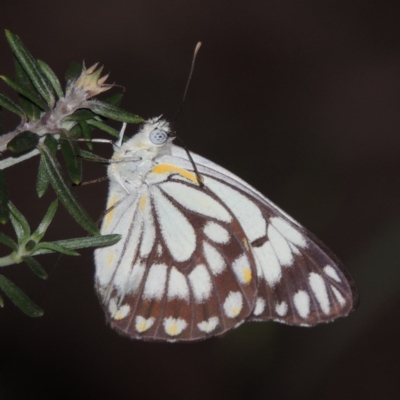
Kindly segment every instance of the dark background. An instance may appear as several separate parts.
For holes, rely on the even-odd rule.
[[[43,318],[29,319],[8,301],[0,312],[0,399],[7,399],[256,399],[397,399],[399,395],[400,279],[400,2],[392,1],[301,1],[297,0],[253,1],[75,1],[59,1],[3,2],[0,8],[0,27],[16,32],[35,56],[46,61],[62,77],[71,61],[86,60],[87,65],[100,61],[111,74],[110,80],[126,87],[123,107],[146,118],[162,114],[171,119],[179,107],[196,41],[203,41],[184,110],[175,127],[190,149],[222,165],[248,181],[323,240],[343,261],[358,282],[361,298],[359,310],[346,319],[311,329],[290,327],[272,323],[247,323],[223,338],[192,344],[156,344],[133,341],[119,336],[106,325],[93,288],[93,252],[83,250],[81,258],[44,256],[40,259],[51,277],[43,283],[22,265],[5,268],[3,273],[27,292],[45,311]],[[39,201],[34,190],[38,157],[6,171],[12,199],[35,227],[55,195],[51,190]],[[105,209],[107,182],[75,189],[95,220]],[[60,206],[47,239],[52,240],[86,235]],[[3,34],[0,38],[0,73],[12,76],[12,56]],[[104,167],[91,164],[85,169],[85,180],[105,175]],[[97,145],[96,150],[107,157],[112,152],[108,145]],[[18,121],[7,115],[4,124],[10,131]],[[5,84],[0,84],[0,91],[11,94]]]

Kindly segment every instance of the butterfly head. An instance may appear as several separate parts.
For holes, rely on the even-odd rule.
[[[141,127],[138,133],[136,134],[122,145],[120,149],[121,152],[128,152],[142,150],[150,152],[150,153],[160,155],[160,153],[165,153],[169,151],[175,136],[175,135],[171,130],[169,123],[159,117],[147,120]]]

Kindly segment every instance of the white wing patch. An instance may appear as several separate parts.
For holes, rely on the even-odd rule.
[[[293,297],[294,304],[297,311],[300,317],[304,318],[303,319],[307,318],[310,313],[310,298],[306,291],[302,290],[299,290]]]
[[[224,259],[218,250],[207,242],[203,242],[203,248],[205,257],[210,269],[213,274],[214,275],[218,275],[222,273],[225,269],[226,267],[226,263]]]
[[[332,268],[332,266],[328,265],[323,268],[323,269],[326,275],[327,275],[331,278],[337,282],[341,282],[341,280],[339,276],[335,270],[335,269]]]
[[[290,266],[293,262],[293,257],[291,249],[286,239],[279,233],[277,229],[274,228],[271,223],[268,227],[268,237],[277,257],[281,266]]]
[[[152,192],[156,210],[161,229],[162,236],[172,256],[176,261],[181,262],[188,260],[192,255],[196,247],[196,235],[193,227],[185,216],[161,193],[159,189],[153,188]]]
[[[164,182],[161,186],[162,190],[164,191],[187,209],[200,214],[225,222],[231,222],[232,218],[226,209],[209,195],[187,185],[174,182]]]
[[[143,259],[148,256],[153,247],[155,242],[156,234],[153,216],[151,212],[151,209],[147,202],[149,202],[148,197],[144,197],[146,200],[146,204],[142,205],[143,199],[141,202],[141,207],[144,207],[143,214],[143,233],[142,240],[140,248],[140,255]]]
[[[144,299],[156,299],[160,300],[164,294],[167,275],[167,265],[163,264],[153,264],[150,269],[146,281],[143,294]]]
[[[344,306],[346,303],[346,301],[339,291],[334,287],[331,284],[331,288],[334,294],[340,305]]]
[[[110,313],[112,318],[116,320],[121,320],[125,318],[129,313],[130,311],[130,306],[127,304],[123,304],[125,305],[118,306],[117,302],[115,298],[111,298],[109,304],[109,311]]]
[[[206,333],[210,333],[215,330],[215,329],[219,324],[219,318],[217,317],[210,317],[209,319],[201,322],[197,325],[200,330]]]
[[[284,301],[280,302],[282,303],[276,304],[275,309],[276,313],[281,317],[283,317],[287,314],[288,308],[288,304]]]
[[[246,254],[242,254],[233,262],[232,267],[240,283],[244,284],[248,284],[251,281],[252,277],[251,267],[248,258]]]
[[[322,310],[326,314],[328,314],[330,310],[330,304],[327,289],[324,280],[320,274],[314,273],[309,273],[309,282],[312,290]]]
[[[168,287],[168,298],[171,299],[176,298],[184,300],[189,301],[189,289],[186,277],[174,267],[172,267],[169,278]]]
[[[165,331],[169,336],[176,336],[180,334],[187,327],[187,323],[184,319],[178,318],[169,317],[164,319],[163,323]]]
[[[217,243],[222,244],[226,244],[229,242],[230,236],[229,232],[223,227],[219,224],[216,223],[212,221],[208,221],[203,230],[206,236],[214,242]]]
[[[194,268],[192,272],[188,276],[193,292],[195,298],[198,303],[202,303],[210,297],[212,288],[211,279],[210,275],[205,265],[201,264]]]
[[[227,317],[232,318],[233,318],[237,317],[240,313],[242,309],[243,305],[243,298],[240,292],[230,292],[225,301],[223,305],[224,311]]]
[[[137,332],[141,333],[146,331],[152,327],[155,321],[155,317],[151,317],[147,319],[141,316],[137,316],[135,320],[135,328]]]
[[[236,190],[220,182],[209,177],[205,177],[204,183],[206,187],[210,188],[234,214],[244,230],[249,241],[250,242],[266,235],[266,223],[259,208],[253,202]]]
[[[136,263],[134,266],[128,279],[127,278],[128,283],[126,291],[126,294],[132,294],[136,293],[142,281],[144,273],[145,273],[145,265],[142,263]]]
[[[271,242],[267,241],[262,246],[258,247],[254,247],[253,250],[256,256],[256,261],[259,266],[268,285],[272,287],[281,280],[282,274],[281,267],[275,252],[271,244]]]
[[[256,304],[253,311],[253,314],[257,316],[261,314],[262,314],[265,309],[265,301],[263,298],[259,297],[260,298],[257,298]]]
[[[307,246],[307,243],[303,235],[299,231],[295,229],[286,221],[279,217],[274,217],[270,219],[270,223],[289,241],[295,245],[303,248]]]

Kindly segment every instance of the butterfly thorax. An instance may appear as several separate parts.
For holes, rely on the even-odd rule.
[[[153,167],[158,164],[158,159],[163,156],[171,154],[172,140],[174,139],[169,137],[170,131],[169,125],[166,121],[157,119],[150,119],[145,123],[137,134],[120,146],[115,146],[114,153],[108,171],[108,175],[111,181],[115,181],[129,192],[128,186],[136,188],[142,185],[145,180],[148,173],[152,171]],[[157,140],[165,134],[165,141],[158,143]]]

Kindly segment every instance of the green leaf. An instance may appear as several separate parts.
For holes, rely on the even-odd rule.
[[[18,251],[18,247],[16,243],[8,236],[1,232],[0,233],[0,243],[10,248],[14,251]]]
[[[96,247],[110,246],[116,243],[121,239],[121,235],[117,234],[110,235],[106,235],[91,237],[86,237],[70,239],[51,242],[51,244],[61,246],[68,249],[78,249]],[[48,249],[49,248],[44,249],[36,250],[32,254],[36,255],[52,253],[55,252]]]
[[[22,214],[11,202],[8,203],[11,214],[10,213],[11,221],[12,223],[18,239],[18,243],[20,244],[26,241],[30,236],[30,228],[28,223],[24,216]]]
[[[0,93],[0,106],[1,106],[10,111],[20,116],[21,118],[25,119],[26,115],[24,111],[20,106],[16,104],[10,99],[6,96],[4,94]]]
[[[77,252],[64,246],[62,246],[53,242],[42,242],[37,245],[33,254],[37,255],[38,254],[44,254],[39,252],[41,251],[39,250],[49,250],[52,252],[59,252],[59,253],[71,256],[77,256],[81,255]]]
[[[17,237],[18,243],[18,245],[20,245],[27,239],[24,235],[24,230],[23,232],[22,226],[16,218],[11,214],[10,215],[10,219]]]
[[[73,126],[69,131],[65,131],[68,138],[69,137],[71,139],[77,139],[82,138],[82,132],[80,127],[79,124],[77,124]]]
[[[15,154],[18,154],[29,151],[36,147],[39,142],[40,137],[36,133],[28,131],[23,131],[25,132],[21,132],[8,142],[7,149]]]
[[[9,195],[7,185],[5,177],[3,170],[0,170],[0,223],[5,224],[9,219],[9,207],[8,209]]]
[[[32,84],[32,83],[21,64],[16,57],[14,57],[15,71],[15,77],[16,83],[22,87],[26,90],[36,95],[36,97],[41,97],[37,91]],[[37,106],[31,101],[23,95],[19,94],[19,99],[22,107],[24,111],[31,121],[35,121],[39,119],[43,110]]]
[[[32,235],[31,238],[37,242],[39,242],[43,237],[45,233],[53,219],[57,209],[58,205],[58,201],[56,198],[50,205],[43,219],[36,230]]]
[[[79,124],[79,126],[82,132],[84,139],[88,140],[88,142],[86,142],[87,147],[91,150],[93,149],[93,144],[91,141],[92,137],[91,130],[86,121],[80,121]]]
[[[6,29],[6,37],[16,57],[19,61],[23,67],[33,84],[40,94],[46,101],[49,106],[53,107],[55,103],[55,99],[53,93],[51,85],[37,62],[23,44],[19,37]]]
[[[82,108],[88,108],[98,115],[118,121],[130,123],[140,123],[144,121],[142,118],[134,114],[119,108],[107,103],[96,100],[90,100],[83,103]]]
[[[92,119],[87,121],[88,125],[90,125],[104,131],[117,138],[119,137],[119,131],[116,130],[109,126],[104,123]]]
[[[0,298],[0,307],[3,308],[4,306],[4,301],[1,295]]]
[[[96,114],[95,114],[89,110],[85,109],[79,109],[72,114],[68,116],[63,120],[66,121],[82,121],[95,118],[96,116]]]
[[[35,258],[28,256],[26,256],[22,258],[24,262],[28,265],[32,272],[40,278],[42,279],[46,279],[48,278],[48,274],[40,264]]]
[[[5,133],[4,129],[3,118],[3,106],[2,108],[0,104],[0,136],[4,134]]]
[[[18,83],[9,78],[5,76],[1,75],[0,78],[12,88],[19,93],[24,96],[32,102],[43,110],[47,111],[50,109],[49,108],[44,101],[33,92],[25,88]]]
[[[39,307],[19,288],[13,283],[2,275],[0,275],[0,288],[9,299],[22,311],[27,315],[31,317],[38,317],[44,314],[43,310]]]
[[[37,244],[35,240],[30,239],[30,241],[29,239],[25,245],[25,252],[32,252],[34,248],[35,248]]]
[[[46,171],[45,166],[42,155],[41,155],[38,172],[38,175],[36,185],[36,190],[39,198],[41,198],[45,193],[48,187],[49,183],[49,179]],[[55,155],[57,150],[58,142],[51,134],[47,134],[44,143],[48,148],[50,150],[51,154]]]
[[[67,135],[62,134],[60,141],[61,145],[61,149],[67,168],[68,172],[73,183],[78,184],[82,181],[82,161],[79,156],[79,148],[77,142],[69,139]]]
[[[37,60],[38,64],[42,71],[44,73],[51,84],[55,92],[59,98],[62,98],[64,95],[61,84],[59,80],[54,72],[50,67],[48,64],[41,60]]]
[[[89,161],[99,162],[100,163],[104,163],[108,164],[109,162],[109,160],[96,155],[90,152],[80,149],[80,156],[85,159]]]
[[[90,233],[94,235],[98,235],[99,231],[97,227],[80,203],[75,195],[71,190],[71,188],[56,158],[54,157],[46,146],[40,146],[39,150],[43,156],[43,159],[48,176],[51,183],[59,198],[72,217],[85,229]]]

